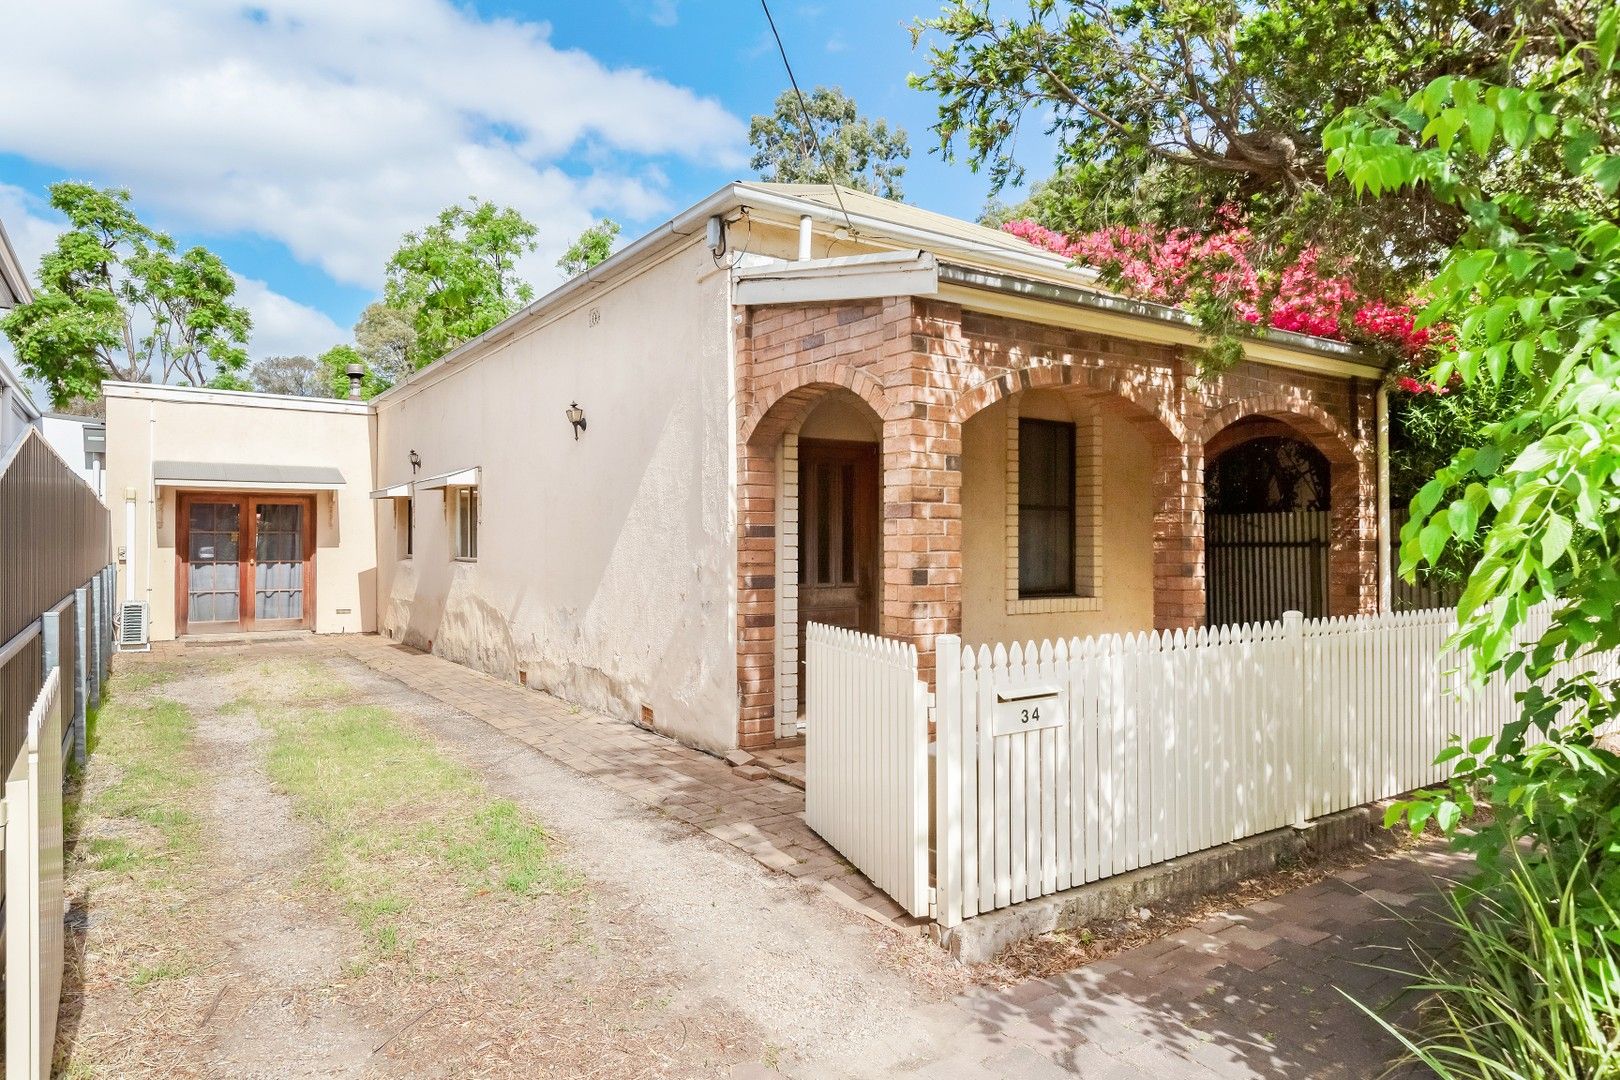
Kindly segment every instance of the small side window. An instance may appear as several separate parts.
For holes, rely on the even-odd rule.
[[[478,535],[479,493],[476,487],[455,488],[455,558],[463,560],[476,560],[478,556]]]
[[[414,553],[414,526],[415,516],[414,497],[398,500],[396,512],[396,526],[399,536],[400,558],[410,559]]]

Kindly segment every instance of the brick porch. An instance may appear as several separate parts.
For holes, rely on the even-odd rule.
[[[828,394],[846,393],[865,403],[881,424],[882,582],[880,634],[916,643],[922,675],[932,681],[934,637],[962,630],[962,425],[983,409],[1029,389],[1064,389],[1129,421],[1146,436],[1153,456],[1153,612],[1157,629],[1200,625],[1205,610],[1203,493],[1206,447],[1225,448],[1278,427],[1320,449],[1332,467],[1328,613],[1368,612],[1376,607],[1375,386],[1370,382],[1246,361],[1216,378],[1200,381],[1184,349],[1028,322],[967,310],[957,304],[913,296],[744,308],[736,331],[739,372],[738,616],[739,745],[749,750],[772,745],[781,661],[779,654],[778,457],[811,409]]]

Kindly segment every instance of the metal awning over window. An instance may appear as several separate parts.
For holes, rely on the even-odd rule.
[[[153,465],[153,478],[155,486],[188,489],[264,491],[323,491],[342,489],[346,483],[342,474],[336,467],[167,461],[156,461]]]
[[[372,491],[369,497],[374,500],[411,498],[413,484],[407,482]]]
[[[431,477],[416,481],[414,486],[420,490],[434,490],[455,487],[479,487],[480,466]]]

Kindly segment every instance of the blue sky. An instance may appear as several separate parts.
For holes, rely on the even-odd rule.
[[[239,5],[208,0],[64,0],[8,12],[8,77],[0,87],[0,215],[30,270],[58,227],[43,199],[48,183],[69,177],[128,187],[142,215],[184,243],[204,243],[225,257],[255,318],[254,355],[319,350],[346,338],[356,314],[379,290],[383,263],[400,234],[457,198],[473,193],[516,206],[541,227],[541,248],[524,269],[541,291],[557,279],[551,264],[570,238],[597,216],[613,216],[632,237],[747,170],[746,126],[750,114],[766,111],[787,81],[763,16],[752,0],[597,0],[593,3],[415,0],[257,0]],[[937,10],[934,0],[775,0],[772,8],[802,86],[843,86],[866,112],[906,128],[914,149],[904,186],[910,202],[961,216],[974,217],[987,197],[987,179],[931,154],[933,101],[907,87],[906,76],[924,65],[905,28],[913,16]]]

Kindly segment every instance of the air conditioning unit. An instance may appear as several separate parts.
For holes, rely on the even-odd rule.
[[[149,651],[151,647],[148,638],[148,606],[146,602],[130,601],[122,604],[118,630],[118,647],[120,651]]]

